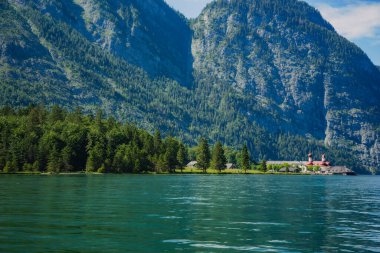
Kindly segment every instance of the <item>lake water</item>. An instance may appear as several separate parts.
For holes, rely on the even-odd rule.
[[[355,177],[314,176],[190,175],[186,176],[146,175],[40,176],[0,175],[0,252],[185,252],[380,252],[380,177],[361,176]]]

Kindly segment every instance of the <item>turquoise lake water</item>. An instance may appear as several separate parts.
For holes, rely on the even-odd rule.
[[[304,176],[198,175],[177,176],[155,175],[32,176],[14,175],[0,175],[0,252],[380,252],[380,177],[360,176],[356,177],[332,176]]]

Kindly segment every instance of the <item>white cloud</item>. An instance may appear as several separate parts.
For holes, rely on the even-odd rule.
[[[372,38],[376,39],[380,39],[380,3],[358,3],[340,7],[333,7],[327,4],[318,4],[317,7],[320,11],[323,17],[331,23],[339,33],[349,39]]]

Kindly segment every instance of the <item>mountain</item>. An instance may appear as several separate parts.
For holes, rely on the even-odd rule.
[[[122,120],[129,120],[150,131],[157,127],[167,134],[173,134],[192,144],[202,135],[238,148],[246,141],[255,159],[303,159],[308,151],[315,150],[317,154],[326,152],[337,161],[352,161],[367,168],[380,166],[380,144],[378,140],[380,132],[380,73],[360,48],[337,34],[332,26],[322,18],[318,11],[304,2],[293,0],[217,0],[207,5],[198,18],[189,21],[173,10],[162,0],[33,0],[2,0],[0,4],[0,105],[23,106],[32,103],[59,104],[69,108],[82,107],[88,112],[100,108]]]
[[[313,136],[318,139],[323,139],[327,145],[341,147],[350,146],[359,153],[363,161],[379,160],[379,144],[378,139],[380,116],[380,74],[362,50],[336,33],[331,25],[322,18],[318,11],[303,2],[292,0],[275,1],[265,0],[255,1],[233,0],[220,0],[210,3],[192,25],[194,32],[192,47],[197,84],[214,84],[218,90],[222,86],[231,86],[248,101],[235,111],[246,113],[252,121],[256,121],[257,113],[252,112],[251,100],[261,104],[260,111],[277,112],[281,121],[274,125],[271,118],[259,119],[260,125],[273,131],[279,128],[283,131]]]
[[[113,52],[111,47],[106,46],[101,39],[94,41],[90,32],[91,24],[86,24],[82,18],[85,14],[84,8],[92,9],[93,5],[98,6],[109,1],[91,1],[92,5],[80,5],[71,1],[2,1],[0,11],[0,24],[2,36],[0,37],[1,53],[1,72],[0,98],[1,104],[14,106],[27,105],[31,103],[56,104],[71,108],[82,106],[88,112],[100,107],[106,111],[121,119],[135,121],[141,126],[151,130],[157,127],[164,129],[188,129],[187,113],[184,109],[188,103],[189,91],[173,80],[160,76],[155,78],[153,74],[136,65],[132,65],[123,58]],[[133,50],[142,52],[154,51],[156,46],[153,42],[145,41],[146,45],[141,42],[141,47]],[[144,29],[149,25],[140,23]],[[145,55],[148,62],[150,57]],[[177,15],[179,21],[183,19]],[[169,29],[170,34],[175,32]],[[171,11],[171,16],[176,13]],[[178,95],[177,99],[171,98]],[[161,3],[165,7],[170,10],[167,6]]]

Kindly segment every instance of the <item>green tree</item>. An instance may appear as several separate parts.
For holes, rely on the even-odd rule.
[[[32,165],[32,169],[34,172],[38,172],[40,167],[40,165],[38,161],[35,161]]]
[[[228,147],[226,147],[225,150],[225,155],[227,159],[228,163],[230,163],[237,164],[238,162],[238,157],[242,156],[232,148]]]
[[[49,119],[50,123],[54,123],[58,121],[62,121],[64,118],[64,112],[62,108],[57,105],[54,105],[51,110],[50,114],[49,115]]]
[[[188,150],[188,159],[191,161],[197,160],[197,151],[198,147],[190,147]]]
[[[103,165],[104,161],[104,154],[103,147],[100,145],[96,145],[90,150],[88,151],[89,155],[87,160],[86,169],[87,172],[95,172]]]
[[[250,157],[248,149],[246,143],[243,147],[241,154],[241,158],[242,170],[243,168],[246,174],[246,172],[249,168],[250,170]]]
[[[64,147],[61,153],[62,160],[64,169],[66,171],[72,171],[74,168],[72,164],[73,157],[74,157],[73,151],[69,146],[65,146],[67,147]]]
[[[220,170],[218,171],[221,172],[221,170],[225,169],[227,161],[226,157],[225,156],[223,147],[220,141],[218,141],[215,145],[212,155],[211,166],[214,169]]]
[[[161,172],[169,170],[169,167],[167,159],[165,159],[165,155],[164,154],[160,154],[162,155],[159,155],[157,162],[156,168],[156,172]]]
[[[163,145],[162,142],[161,132],[158,130],[156,130],[154,135],[153,142],[154,147],[155,151],[156,152],[154,153],[161,154]]]
[[[141,160],[138,158],[137,157],[134,161],[133,173],[137,173],[142,171],[141,166],[142,166],[141,164]]]
[[[61,134],[61,138],[64,142],[64,147],[62,150],[62,156],[66,171],[81,171],[85,170],[86,163],[87,159],[87,153],[85,148],[87,144],[87,128],[82,124],[77,123],[65,122],[65,126],[64,126]]]
[[[58,173],[62,171],[63,165],[62,158],[61,158],[59,150],[55,147],[53,147],[53,148],[49,155],[47,167],[48,172],[54,173]]]
[[[178,142],[172,137],[168,137],[165,141],[165,148],[164,159],[168,166],[169,172],[175,172],[175,169],[178,164],[177,158]]]
[[[264,159],[261,163],[261,168],[263,172],[266,172],[267,170],[267,161],[265,160]]]
[[[208,142],[205,138],[201,138],[198,145],[197,152],[197,165],[202,169],[205,174],[210,165],[210,151]]]
[[[114,156],[112,166],[112,172],[116,173],[120,173],[128,171],[127,170],[128,166],[126,158],[126,150],[127,148],[125,144],[123,144],[118,147]]]
[[[107,159],[108,159],[111,161],[112,161],[115,155],[115,153],[118,149],[120,145],[129,143],[129,141],[125,133],[121,129],[116,127],[108,132],[106,136],[107,148],[106,147]]]
[[[102,130],[103,130],[104,125],[103,122],[103,114],[104,114],[102,110],[101,109],[97,109],[96,111],[95,120],[95,126]]]
[[[17,169],[14,163],[10,161],[7,161],[5,167],[3,168],[3,172],[6,173],[10,173],[17,172]]]
[[[99,173],[106,173],[107,171],[105,164],[101,164],[103,165],[96,171]]]
[[[179,167],[181,171],[182,174],[183,170],[183,169],[187,162],[187,150],[185,146],[181,143],[179,146],[179,148],[177,154],[177,159]]]

